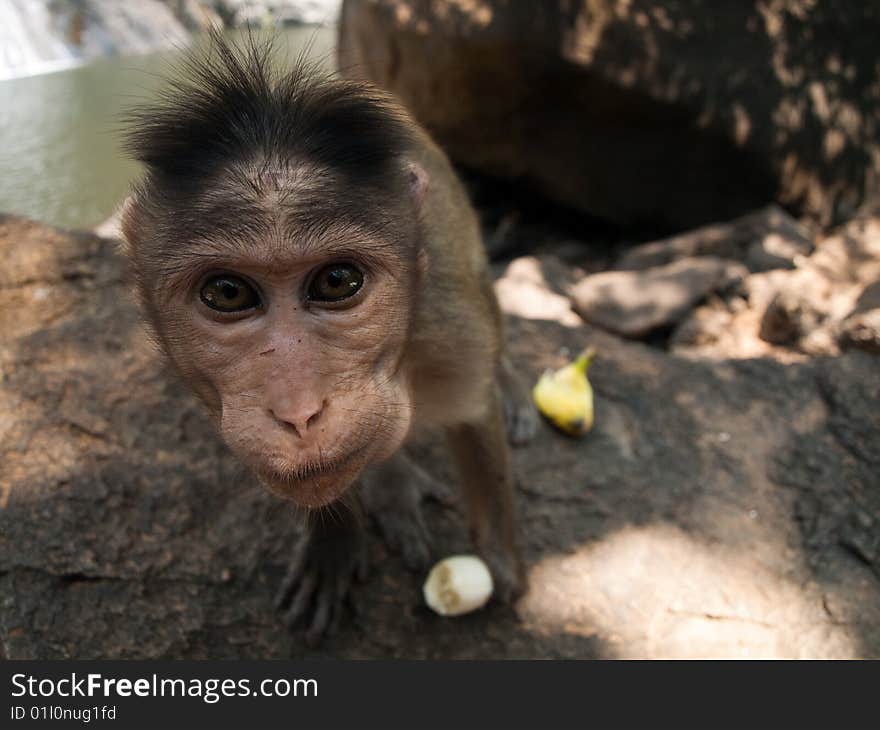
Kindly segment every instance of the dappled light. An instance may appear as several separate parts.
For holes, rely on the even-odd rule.
[[[205,0],[35,5],[13,0],[0,15],[0,78],[0,109],[11,168],[0,196],[0,659],[254,659],[325,658],[485,659],[806,658],[880,658],[880,273],[880,11],[871,3],[840,5],[828,0],[763,0],[715,4],[692,0],[324,0],[233,3]],[[452,619],[423,598],[424,579],[446,556],[478,554],[493,578],[493,598]],[[160,72],[177,66],[186,52],[132,57],[176,39],[208,54],[191,82],[179,83],[158,107]],[[136,101],[145,105],[133,161],[119,151],[120,113]],[[442,570],[435,573],[446,611],[456,600]],[[262,60],[261,47],[274,23],[279,52]]]
[[[572,311],[570,299],[550,289],[544,277],[539,260],[532,258],[520,258],[510,264],[503,275],[495,283],[495,289],[502,311],[510,315],[530,319],[554,321],[569,327],[578,327],[582,320]]]
[[[435,2],[396,0],[369,8],[351,7],[373,31],[368,41],[352,36],[343,44],[344,65],[396,92],[463,162],[487,173],[528,179],[544,191],[588,213],[626,224],[639,223],[678,229],[736,216],[773,199],[828,226],[851,217],[866,192],[877,187],[880,88],[871,32],[860,34],[861,24],[876,23],[875,8],[864,6],[841,9],[829,0],[777,0],[709,6],[696,1],[600,0],[573,3]],[[579,119],[577,125],[553,112],[566,107]],[[528,57],[528,74],[509,58]],[[424,55],[423,39],[435,37],[431,52]],[[386,24],[385,13],[394,14],[393,29]]]
[[[571,631],[581,635],[601,637],[604,656],[619,658],[658,656],[670,658],[858,658],[860,641],[846,622],[828,612],[822,590],[799,571],[777,572],[743,550],[697,540],[680,530],[661,525],[622,528],[593,543],[574,547],[569,555],[547,557],[531,570],[532,591],[520,606],[527,625],[540,632]]]

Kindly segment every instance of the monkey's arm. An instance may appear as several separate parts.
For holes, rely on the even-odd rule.
[[[307,529],[296,545],[287,574],[277,595],[276,604],[280,609],[286,608],[285,621],[291,628],[300,623],[307,623],[306,641],[313,645],[319,642],[325,633],[332,632],[338,623],[354,579],[363,580],[366,576],[368,564],[362,512],[358,504],[341,506],[335,512],[321,511],[309,511]]]
[[[458,468],[471,537],[476,549],[489,565],[496,585],[496,595],[503,601],[510,601],[522,593],[526,585],[525,571],[520,551],[515,505],[515,489],[509,459],[500,389],[496,385],[488,396],[488,407],[484,417],[478,422],[461,424],[447,429],[447,437]]]

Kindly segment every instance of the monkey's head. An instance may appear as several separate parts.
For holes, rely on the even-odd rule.
[[[409,429],[412,404],[404,357],[419,280],[422,240],[419,209],[428,178],[409,158],[410,126],[401,110],[370,86],[320,77],[298,65],[284,76],[271,72],[268,50],[252,42],[237,50],[214,36],[209,52],[189,59],[182,79],[171,82],[158,104],[133,112],[126,146],[147,168],[124,208],[123,230],[138,297],[157,341],[173,365],[210,410],[226,443],[275,493],[306,506],[323,506],[339,497],[367,464],[387,457],[399,448]]]

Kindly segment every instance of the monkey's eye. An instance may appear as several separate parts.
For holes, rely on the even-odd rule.
[[[309,285],[308,292],[308,300],[322,302],[337,302],[349,298],[359,291],[363,284],[364,274],[353,265],[337,263],[326,266],[319,270]]]
[[[240,312],[257,307],[260,303],[259,295],[251,285],[240,277],[229,275],[218,275],[207,280],[203,285],[200,291],[201,300],[210,308],[220,312]]]

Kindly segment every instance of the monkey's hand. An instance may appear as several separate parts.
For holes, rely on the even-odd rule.
[[[507,357],[502,357],[499,369],[499,382],[502,392],[502,398],[508,442],[515,447],[524,446],[532,440],[537,432],[540,420],[529,389],[522,377]]]
[[[453,501],[451,490],[428,474],[404,454],[400,452],[384,463],[373,467],[364,474],[361,481],[361,500],[367,512],[375,521],[389,549],[401,555],[407,568],[414,571],[424,570],[431,564],[431,537],[422,513],[421,503],[424,498],[431,497],[447,505]]]
[[[488,544],[483,540],[477,546],[477,551],[483,558],[487,564],[493,577],[494,589],[494,596],[503,603],[511,604],[527,590],[528,582],[524,563],[518,549],[498,543]]]
[[[316,515],[310,520],[309,528],[296,545],[290,566],[276,598],[276,607],[286,609],[285,620],[290,629],[300,624],[306,625],[306,641],[310,646],[319,643],[325,634],[334,632],[340,619],[354,579],[365,580],[368,565],[365,535],[356,515],[338,516]]]

